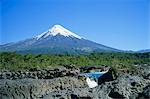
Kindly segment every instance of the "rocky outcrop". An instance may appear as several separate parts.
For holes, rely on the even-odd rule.
[[[94,89],[93,88],[93,92],[91,93],[95,94],[93,98],[94,99],[111,99],[109,98],[117,99],[115,98],[119,99],[117,98],[122,99],[135,99],[139,96],[137,95],[142,92],[144,87],[146,87],[150,82],[149,80],[146,80],[141,77],[136,76],[132,76],[128,74],[124,74],[124,75],[119,76],[116,80],[108,82],[103,83]]]
[[[117,77],[116,73],[115,72],[112,68],[109,68],[108,72],[99,77],[98,82],[99,85],[105,82],[112,81],[116,79]]]
[[[85,82],[76,78],[70,77],[61,77],[57,78],[44,80],[32,79],[26,79],[8,80],[4,80],[4,79],[0,81],[0,94],[2,97],[2,99],[12,99],[10,98],[17,99],[31,99],[40,98],[44,98],[48,96],[48,97],[57,97],[62,96],[65,92],[66,94],[66,95],[70,93],[71,95],[71,92],[78,88],[87,87]],[[50,99],[52,98],[48,98]]]
[[[149,82],[148,86],[147,86],[144,88],[142,93],[139,93],[138,98],[139,99],[150,99],[150,84]]]
[[[79,74],[80,72],[80,70],[73,67],[72,68],[60,67],[58,68],[42,69],[33,68],[27,71],[14,71],[12,72],[7,70],[0,72],[0,79],[13,79],[11,80],[20,79],[28,78],[39,79],[50,79],[58,77],[71,76],[75,76]]]
[[[28,77],[22,78],[17,78],[13,80],[8,78],[2,79],[0,81],[0,95],[2,99],[119,99],[149,99],[150,97],[150,79],[147,78],[150,70],[147,66],[146,69],[143,67],[139,67],[136,69],[140,69],[142,73],[137,73],[140,71],[136,71],[138,72],[132,74],[128,73],[123,73],[117,76],[117,78],[113,78],[114,72],[110,68],[110,71],[106,74],[111,74],[112,78],[112,79],[105,80],[104,77],[102,78],[104,81],[100,83],[97,87],[90,89],[83,78],[78,77],[78,73],[80,72],[80,69],[76,68],[67,66],[66,67],[60,68],[55,68],[53,72],[51,71],[54,69],[52,69],[39,70],[33,69],[27,72],[40,72],[41,76],[43,74],[42,78],[41,79],[38,75],[36,79],[34,78],[26,78]],[[47,78],[46,79],[47,72],[52,72],[51,76],[53,77]],[[3,74],[11,75],[12,72],[6,72]],[[17,77],[19,76],[14,76]]]
[[[106,66],[102,65],[103,66],[86,66],[80,67],[80,71],[83,72],[97,71],[105,71],[111,69],[111,67],[110,66]]]

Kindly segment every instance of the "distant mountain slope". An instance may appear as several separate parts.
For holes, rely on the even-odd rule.
[[[150,52],[150,49],[144,49],[146,50],[142,50],[136,51],[140,53],[145,53]]]
[[[6,44],[4,45],[0,45],[0,51],[14,51],[22,53],[33,53],[37,54],[48,53],[60,53],[77,54],[84,54],[94,52],[119,52],[121,51],[110,47],[87,40],[70,31],[59,25],[54,25],[52,28],[45,32],[37,36],[30,39],[26,39],[26,40],[14,43]]]

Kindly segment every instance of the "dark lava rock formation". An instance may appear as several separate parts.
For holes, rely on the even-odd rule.
[[[90,68],[87,68],[89,69],[83,67],[82,70],[73,66],[66,66],[58,68],[50,69],[32,69],[29,71],[19,71],[15,72],[5,71],[0,72],[0,98],[3,99],[150,99],[150,70],[150,66],[146,65],[142,66],[137,66],[136,71],[137,72],[131,73],[119,73],[121,74],[116,76],[112,69],[105,75],[101,77],[99,85],[97,87],[90,89],[86,83],[84,77],[79,77],[78,75],[81,71],[90,70]],[[109,79],[104,79],[108,75],[112,77]]]

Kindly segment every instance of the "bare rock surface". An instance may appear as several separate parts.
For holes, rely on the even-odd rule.
[[[78,88],[86,86],[84,82],[81,80],[76,79],[78,78],[68,77],[58,77],[60,78],[48,79],[40,79],[42,80],[34,79],[24,79],[10,80],[2,79],[0,82],[0,93],[2,97],[2,99],[7,99],[5,98],[12,99],[10,98],[17,99],[28,99],[39,98],[43,98],[49,94],[54,93],[59,93],[55,95],[57,96],[60,92],[60,94],[62,93],[63,95],[63,91],[68,90],[69,91],[76,89],[74,88]]]
[[[52,70],[49,69],[45,70],[36,70],[24,71],[30,73],[31,75],[34,71],[35,75],[32,76],[34,77],[28,76],[22,77],[21,78],[19,74],[17,75],[18,71],[16,74],[9,71],[1,72],[1,76],[3,76],[0,80],[0,95],[1,99],[150,99],[150,81],[149,77],[150,73],[149,74],[150,69],[149,66],[140,66],[138,67],[137,68],[136,73],[123,73],[119,75],[115,79],[111,80],[107,80],[104,82],[100,83],[97,87],[90,89],[87,85],[84,78],[81,78],[77,75],[80,73],[80,69],[72,67],[68,67],[60,68]],[[24,72],[20,71],[21,74],[24,74]],[[41,77],[37,75],[42,74]],[[11,76],[14,75],[15,74],[16,76]],[[37,73],[40,72],[39,74]]]

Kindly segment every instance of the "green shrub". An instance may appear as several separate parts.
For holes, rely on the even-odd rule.
[[[149,64],[150,58],[150,53],[93,53],[89,55],[77,55],[79,56],[71,55],[59,55],[43,54],[38,55],[32,54],[28,54],[24,55],[13,52],[1,52],[0,55],[0,69],[7,69],[14,70],[23,69],[38,68],[46,68],[50,66],[57,66],[73,64],[77,66],[93,66],[105,65],[113,67],[115,70],[124,69],[132,70],[136,68],[132,67],[136,64]]]

